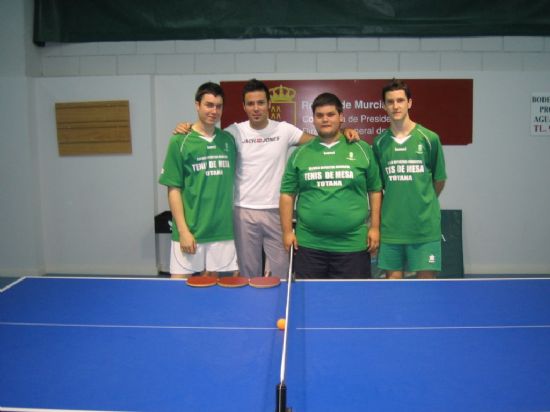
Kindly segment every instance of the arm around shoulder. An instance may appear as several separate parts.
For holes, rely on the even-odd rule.
[[[299,140],[298,145],[302,145],[308,143],[312,140],[313,140],[314,136],[306,132],[303,132],[303,133]]]

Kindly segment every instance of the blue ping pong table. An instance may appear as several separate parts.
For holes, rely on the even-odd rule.
[[[250,288],[226,289],[216,286],[206,289],[190,288],[182,281],[163,279],[38,278],[26,278],[0,292],[0,411],[138,411],[273,412],[280,369],[283,333],[275,327],[276,320],[285,314],[287,282],[277,288],[262,290]],[[294,412],[401,411],[550,411],[550,279],[526,279],[522,280],[350,281],[299,281],[292,283],[286,370],[288,405]]]

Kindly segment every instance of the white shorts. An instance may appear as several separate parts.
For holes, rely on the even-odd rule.
[[[201,244],[197,244],[197,249],[195,254],[189,254],[181,252],[180,243],[172,240],[171,244],[170,271],[171,275],[186,275],[203,271],[203,270],[220,272],[227,271],[234,271],[238,269],[235,245],[233,240],[210,242]]]

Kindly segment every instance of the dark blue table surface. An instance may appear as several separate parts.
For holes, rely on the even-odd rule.
[[[275,321],[284,315],[287,283],[273,289],[189,288],[184,282],[164,279],[45,278],[28,278],[0,293],[0,410],[169,411],[275,411],[275,387],[279,379],[283,333],[275,328]],[[550,411],[550,279],[497,280],[377,281],[299,281],[292,284],[287,367],[288,405],[295,411]]]

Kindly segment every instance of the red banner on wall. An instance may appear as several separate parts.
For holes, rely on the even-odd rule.
[[[316,96],[324,92],[334,93],[342,100],[344,107],[345,127],[355,128],[363,139],[371,143],[376,135],[389,126],[389,119],[383,108],[381,92],[383,86],[389,82],[385,80],[268,80],[264,81],[270,90],[272,104],[270,117],[275,120],[283,120],[293,124],[313,135],[317,134],[314,128],[311,105]],[[411,89],[413,102],[410,114],[412,120],[438,133],[444,145],[466,145],[472,143],[473,79],[414,79],[405,81]],[[230,123],[243,121],[247,119],[243,109],[242,96],[242,89],[246,81],[224,81],[220,83],[226,94],[221,126],[226,128]]]

